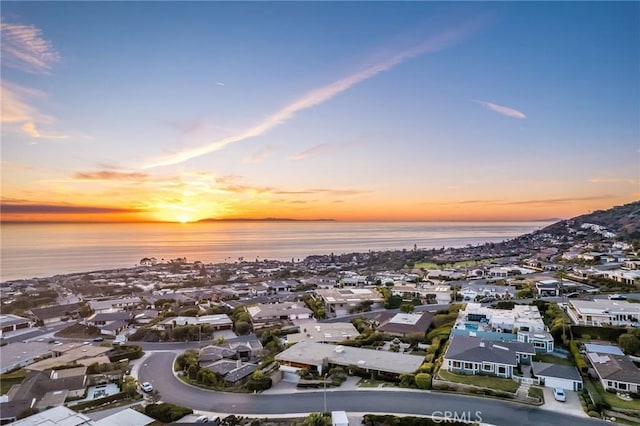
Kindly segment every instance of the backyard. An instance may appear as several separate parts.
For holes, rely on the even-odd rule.
[[[533,359],[534,362],[543,362],[562,365],[572,366],[574,365],[572,361],[565,357],[561,357],[549,354],[543,353],[539,353],[534,356]]]

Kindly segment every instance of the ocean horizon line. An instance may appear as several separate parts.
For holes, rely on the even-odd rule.
[[[334,219],[330,218],[324,219],[269,218],[206,218],[204,219],[184,222],[176,221],[145,220],[135,221],[99,221],[95,220],[79,221],[56,220],[40,221],[8,220],[0,220],[0,225],[7,224],[22,224],[26,225],[45,224],[174,224],[184,226],[207,223],[242,222],[311,222],[361,223],[515,223],[538,222],[548,222],[553,223],[565,220],[564,218],[542,218],[520,219]]]

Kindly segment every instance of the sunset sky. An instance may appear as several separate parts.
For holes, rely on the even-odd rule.
[[[2,220],[45,221],[193,221],[205,218],[331,218],[339,220],[522,220],[569,217],[634,201],[640,196],[640,3],[548,2],[348,2],[174,2],[3,2],[1,27]]]

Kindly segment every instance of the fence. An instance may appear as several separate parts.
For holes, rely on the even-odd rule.
[[[516,381],[525,384],[529,384],[538,385],[541,383],[540,382],[539,378],[530,378],[513,375],[512,379]]]

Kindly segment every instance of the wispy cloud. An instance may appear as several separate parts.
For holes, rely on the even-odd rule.
[[[258,149],[253,152],[248,156],[243,159],[243,163],[257,163],[261,162],[265,159],[272,155],[274,151],[270,146],[265,146]]]
[[[83,172],[78,172],[73,175],[75,180],[94,181],[127,181],[138,182],[146,180],[149,176],[145,173],[137,172],[126,172],[110,170],[99,170],[101,171]]]
[[[33,74],[45,74],[50,72],[52,65],[60,60],[60,55],[54,48],[51,42],[41,37],[41,30],[32,25],[26,25],[15,23],[11,23],[2,21],[0,24],[2,42],[0,50],[4,65],[26,72]]]
[[[10,214],[16,213],[25,214],[93,214],[116,213],[132,213],[145,211],[140,209],[122,208],[72,205],[62,204],[24,204],[8,203],[2,202],[0,205],[0,209],[3,213]]]
[[[478,103],[488,109],[503,115],[514,118],[521,119],[525,119],[526,115],[520,111],[506,106],[500,105],[494,103],[478,100],[474,100],[474,102]]]
[[[616,184],[623,183],[634,185],[637,183],[637,180],[630,178],[594,178],[587,180],[591,183],[595,183],[597,184],[602,183],[609,184],[607,183],[612,183]]]
[[[545,206],[571,203],[587,201],[594,201],[614,199],[613,195],[598,195],[583,197],[550,198],[523,200],[485,200],[479,199],[436,202],[427,202],[421,204],[438,205],[481,205],[504,206],[515,206],[519,205],[524,206],[530,205],[528,206],[538,205]]]
[[[288,157],[289,160],[300,160],[309,157],[317,155],[327,154],[340,151],[344,149],[352,146],[357,143],[352,141],[353,142],[337,143],[332,144],[330,143],[325,143],[317,145],[299,153]]]
[[[46,99],[46,94],[41,91],[25,87],[5,81],[0,82],[0,96],[2,100],[0,107],[0,121],[3,125],[3,132],[8,131],[16,133],[22,133],[37,139],[44,139],[59,140],[66,139],[70,136],[57,131],[52,128],[56,120],[52,117],[43,113],[30,104],[34,101],[41,101]]]
[[[221,149],[229,145],[251,138],[259,136],[284,123],[293,118],[296,113],[323,103],[354,86],[396,66],[412,58],[428,53],[440,51],[461,41],[472,33],[478,30],[483,22],[475,20],[453,29],[438,34],[415,46],[391,55],[364,69],[307,93],[297,100],[271,115],[260,123],[239,133],[193,149],[178,152],[166,158],[155,161],[144,166],[144,168],[150,168],[177,164]]]

